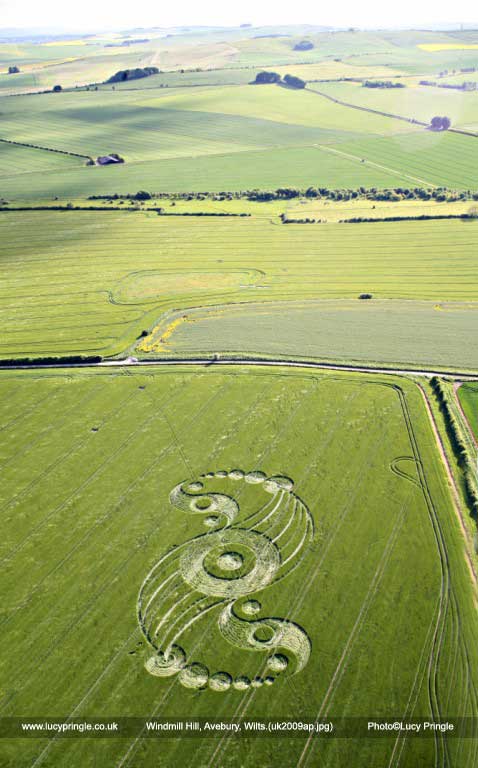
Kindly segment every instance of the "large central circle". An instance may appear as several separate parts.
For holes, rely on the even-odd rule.
[[[235,580],[243,578],[246,574],[250,573],[256,565],[257,560],[256,551],[249,546],[239,541],[235,541],[232,546],[229,542],[221,543],[210,548],[206,553],[203,560],[203,567],[207,574],[218,579]]]
[[[234,528],[206,534],[193,540],[184,551],[180,560],[180,571],[185,581],[196,590],[205,594],[227,597],[236,597],[253,592],[271,583],[280,565],[280,555],[278,549],[268,537],[255,531]]]

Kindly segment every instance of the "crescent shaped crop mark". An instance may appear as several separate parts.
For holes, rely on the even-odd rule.
[[[390,466],[391,471],[395,473],[399,478],[405,479],[413,483],[418,487],[421,488],[420,482],[418,478],[410,474],[404,469],[400,468],[400,463],[405,462],[411,462],[416,467],[417,461],[414,457],[410,456],[399,456],[391,461]]]
[[[143,580],[137,599],[137,615],[141,631],[155,653],[146,660],[145,668],[153,676],[166,678],[176,674],[182,686],[198,690],[208,688],[215,693],[232,689],[240,691],[272,685],[278,676],[297,674],[308,662],[312,646],[306,631],[296,623],[284,618],[258,616],[263,608],[258,600],[245,598],[283,579],[300,565],[314,534],[314,523],[308,507],[293,491],[293,479],[284,475],[269,475],[259,470],[246,471],[237,468],[206,472],[196,480],[188,480],[174,486],[170,494],[171,506],[184,513],[204,516],[203,523],[208,530],[175,547],[160,557]],[[179,643],[182,636],[209,612],[222,606],[216,623],[220,633],[227,642],[244,651],[267,654],[265,662],[269,672],[263,677],[225,669],[211,671],[201,660],[191,659]],[[259,507],[246,514],[241,513],[235,489],[243,487],[243,483],[249,487],[247,498],[256,493]],[[226,489],[227,493],[218,493],[217,484]],[[236,608],[244,615],[237,615]]]

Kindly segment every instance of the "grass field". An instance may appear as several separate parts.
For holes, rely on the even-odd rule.
[[[478,387],[475,383],[471,382],[461,386],[458,390],[458,397],[469,424],[477,441],[478,441]]]
[[[245,717],[387,716],[391,710],[402,716],[477,715],[476,613],[460,535],[419,390],[402,379],[311,375],[301,371],[157,370],[126,374],[101,371],[2,374],[0,403],[2,480],[2,640],[0,705],[2,716],[82,716]],[[269,764],[279,748],[283,766],[399,764],[403,768],[439,764],[461,768],[476,761],[477,740],[456,738],[332,740],[276,737],[233,740],[217,734],[210,738],[161,740],[160,764],[239,765]],[[158,759],[157,739],[83,740],[52,738],[1,743],[1,763],[6,768],[30,766],[82,767],[92,762],[105,766],[140,766]],[[138,593],[142,588],[141,616],[147,611],[146,600],[167,575],[190,612],[183,614],[173,633],[189,664],[204,665],[168,678],[149,675],[144,666],[172,633],[175,614],[150,643],[137,621]],[[249,581],[233,580],[230,593],[236,616],[233,634],[219,618],[227,601],[208,580],[212,571],[223,584],[230,578],[215,541],[231,541],[244,557],[264,558],[272,546],[279,550],[282,563]],[[203,492],[224,494],[216,502],[240,507],[226,531],[203,537],[205,516],[187,514],[195,497],[200,511],[208,506]],[[300,642],[294,654],[284,634],[282,644],[244,648],[244,629],[254,620],[264,633],[268,615],[277,629],[285,619]],[[300,515],[310,533],[291,560],[297,569],[287,574],[286,557],[299,531],[271,545],[269,538],[282,532],[292,514]],[[232,469],[291,477],[294,487],[248,482]],[[189,569],[206,545],[207,553],[197,586]],[[151,603],[161,616],[174,595],[164,587],[164,598]],[[290,661],[284,672],[267,661],[275,651]],[[150,569],[169,551],[166,569],[155,569],[155,581],[145,580]],[[185,493],[170,500],[171,491],[186,480]],[[273,688],[262,682],[273,677]],[[190,480],[204,484],[188,488]]]
[[[0,215],[0,237],[1,265],[0,316],[3,330],[0,351],[1,357],[88,352],[117,353],[129,346],[142,330],[151,328],[163,313],[174,308],[289,299],[354,298],[366,290],[379,299],[394,298],[419,300],[477,302],[476,250],[478,230],[474,224],[455,221],[376,223],[353,225],[283,225],[260,219],[229,219],[163,218],[153,213],[87,212],[37,212],[6,212]],[[204,281],[197,282],[198,273],[204,274]]]

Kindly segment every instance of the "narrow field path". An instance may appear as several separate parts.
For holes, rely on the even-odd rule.
[[[302,361],[291,358],[262,358],[254,357],[248,358],[222,357],[218,359],[210,358],[157,358],[150,360],[138,360],[130,357],[125,359],[105,360],[95,363],[75,363],[33,364],[2,365],[0,360],[0,370],[19,370],[83,368],[104,367],[134,367],[158,365],[180,366],[184,365],[201,366],[224,365],[285,367],[318,369],[351,372],[359,372],[423,377],[428,378],[435,376],[446,376],[458,381],[466,380],[473,381],[478,381],[478,373],[430,369],[390,368],[376,366],[318,362],[309,360]]]

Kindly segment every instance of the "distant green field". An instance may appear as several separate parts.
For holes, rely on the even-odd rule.
[[[303,104],[300,96],[279,88],[263,90],[247,85],[244,91],[239,88],[184,89],[175,91],[159,89],[65,93],[4,99],[0,137],[93,156],[117,151],[127,162],[120,168],[81,168],[79,175],[63,174],[57,178],[32,177],[29,187],[19,185],[14,171],[4,183],[5,192],[16,197],[37,197],[115,191],[115,185],[126,191],[148,185],[154,189],[183,186],[194,188],[203,185],[201,162],[196,173],[195,165],[201,157],[211,155],[211,163],[204,166],[206,175],[211,174],[211,186],[237,187],[250,174],[250,186],[286,183],[289,171],[298,182],[304,182],[304,168],[300,161],[301,151],[306,153],[305,165],[312,183],[314,167],[329,176],[329,181],[353,181],[359,174],[347,171],[350,162],[334,158],[319,159],[311,166],[310,157],[316,154],[310,146],[354,139],[384,129],[382,118],[371,117],[370,124],[343,127],[345,108],[329,104],[323,114],[317,99],[309,94]],[[372,185],[387,182],[386,173],[364,173],[364,180]],[[235,158],[237,152],[274,149],[269,155]],[[187,157],[183,171],[158,161]],[[269,96],[270,107],[261,118],[259,105],[263,95]],[[21,169],[31,171],[29,157],[26,153]],[[315,115],[307,116],[309,102],[315,109]],[[283,152],[282,163],[277,163],[277,150]],[[395,121],[388,120],[388,127],[395,130]],[[224,170],[215,179],[215,167]],[[293,151],[289,160],[287,153],[289,148]],[[237,102],[235,114],[233,108],[234,98]],[[227,98],[232,100],[227,108]]]
[[[243,86],[216,88],[199,91],[180,92],[166,98],[162,97],[157,106],[185,110],[236,115],[270,120],[291,125],[296,124],[338,131],[340,140],[345,132],[386,135],[417,130],[416,128],[405,122],[373,114],[356,112],[328,100],[319,98],[305,89],[296,91],[275,85],[247,85]],[[149,95],[147,105],[152,107],[156,105]],[[143,102],[137,101],[138,106]]]
[[[451,120],[452,126],[472,131],[478,132],[478,92],[465,92],[456,90],[426,86],[407,87],[396,89],[368,88],[357,84],[343,83],[322,83],[315,86],[323,92],[343,101],[429,123],[434,115],[447,115]],[[462,74],[462,78],[466,80],[466,76]]]
[[[474,383],[470,382],[462,385],[458,390],[458,397],[476,439],[478,441],[478,386]]]
[[[164,218],[153,213],[85,212],[5,212],[0,215],[0,248],[1,258],[0,319],[3,331],[0,346],[1,357],[35,354],[94,352],[109,354],[125,350],[143,330],[151,328],[166,310],[202,305],[321,298],[355,298],[362,292],[371,292],[377,298],[395,298],[419,300],[477,302],[477,226],[459,221],[376,223],[353,225],[283,225],[262,219],[228,219]],[[144,295],[144,286],[154,282],[155,289]]]
[[[440,303],[390,300],[386,301],[323,300],[319,301],[251,304],[188,310],[171,314],[158,325],[152,336],[141,341],[136,351],[156,355],[191,356],[216,353],[316,359],[406,366],[437,367],[443,369],[478,370],[478,352],[468,341],[478,328],[478,304]]]
[[[0,138],[35,142],[42,145],[92,155],[114,150],[120,152],[127,162],[167,156],[184,154],[184,141],[188,138],[187,153],[191,156],[207,153],[231,152],[257,147],[307,145],[349,140],[372,134],[383,135],[411,129],[408,124],[372,115],[361,115],[305,92],[301,94],[277,87],[240,86],[224,88],[216,87],[167,91],[163,89],[76,92],[4,99]]]
[[[106,168],[80,167],[45,176],[32,165],[30,153],[19,154],[15,168],[1,167],[3,195],[18,199],[70,198],[95,194],[127,193],[146,188],[152,191],[233,190],[287,186],[365,187],[416,186],[442,186],[477,189],[478,158],[472,138],[454,134],[435,134],[403,121],[372,114],[336,104],[313,92],[293,92],[280,86],[248,86],[120,89],[3,98],[0,137],[91,156],[116,152],[126,160],[123,166]],[[29,173],[29,185],[24,184],[16,170]]]
[[[55,717],[233,717],[314,720],[318,717],[418,717],[477,716],[477,620],[461,536],[422,399],[414,385],[399,378],[315,375],[303,371],[152,369],[145,372],[71,371],[2,373],[0,380],[2,559],[0,706],[2,718],[46,713]],[[279,750],[281,765],[385,766],[398,753],[401,768],[438,764],[459,768],[476,763],[477,740],[458,737],[414,738],[309,739],[307,734],[230,739],[217,732],[208,738],[118,739],[33,738],[0,742],[1,768],[81,768],[93,762],[107,768],[156,764],[161,749],[160,765],[270,765]],[[184,652],[185,670],[165,665],[156,651],[167,650],[172,638],[179,663]],[[231,576],[231,556],[256,562],[252,575]],[[210,519],[211,491],[219,514]],[[236,516],[225,519],[221,512],[225,504]],[[246,640],[253,627],[258,639]]]

